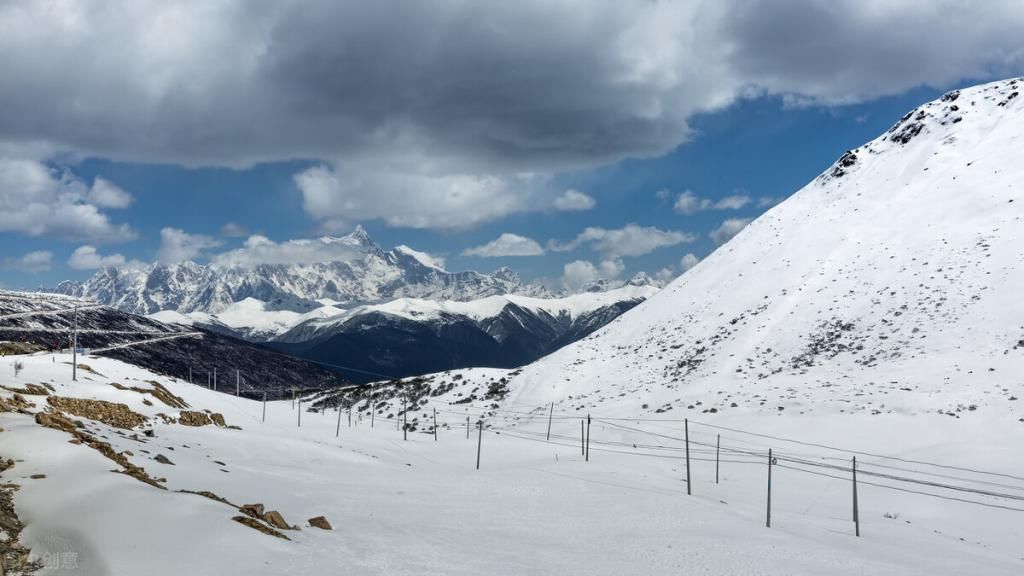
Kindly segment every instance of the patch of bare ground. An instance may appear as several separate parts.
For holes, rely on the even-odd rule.
[[[24,526],[17,515],[13,503],[13,494],[19,487],[15,484],[0,484],[0,575],[10,576],[35,574],[42,566],[38,561],[34,562],[29,561],[30,550],[20,544],[19,538]],[[0,472],[7,470],[14,465],[12,460],[0,458]]]
[[[167,489],[159,483],[160,481],[148,475],[144,468],[132,464],[124,453],[119,453],[112,448],[110,444],[102,441],[83,431],[78,429],[78,425],[59,413],[36,413],[35,418],[36,423],[42,426],[70,433],[78,442],[96,450],[109,459],[121,466],[121,470],[114,471],[125,474],[145,483],[162,490]]]
[[[11,392],[26,395],[31,395],[48,396],[50,391],[43,385],[27,383],[24,388],[18,388],[3,386],[0,387]]]
[[[199,427],[215,424],[217,427],[239,430],[242,428],[235,426],[227,425],[223,415],[219,413],[210,413],[208,414],[203,412],[182,410],[179,414],[179,423],[186,426]]]
[[[262,533],[286,540],[291,540],[286,535],[266,525],[259,521],[247,516],[240,516],[232,517],[232,520],[256,530]]]
[[[31,414],[27,409],[34,407],[34,403],[28,402],[21,394],[15,393],[11,398],[0,398],[0,412],[12,412],[26,414]]]
[[[173,394],[163,386],[155,381],[147,381],[154,387],[151,389],[136,387],[130,387],[117,383],[111,383],[111,386],[119,390],[132,391],[142,394],[147,394],[151,395],[169,407],[177,409],[185,409],[190,406],[181,398]]]
[[[148,421],[146,417],[131,410],[127,405],[99,400],[84,399],[56,396],[48,396],[47,401],[55,409],[75,415],[80,417],[98,421],[111,426],[126,429],[130,429],[141,425]]]

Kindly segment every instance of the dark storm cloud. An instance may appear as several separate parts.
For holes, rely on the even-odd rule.
[[[31,28],[0,41],[4,49],[0,58],[9,89],[0,94],[0,136],[12,140],[41,140],[80,152],[128,159],[195,164],[239,164],[293,157],[334,158],[342,155],[417,154],[428,148],[449,163],[508,167],[520,170],[552,169],[662,152],[683,139],[686,115],[707,103],[703,89],[693,90],[693,104],[673,84],[655,85],[663,71],[642,72],[631,59],[628,43],[630,10],[610,4],[599,10],[585,4],[555,2],[468,3],[462,2],[307,2],[204,6],[133,3],[123,10],[79,4],[80,14],[60,14],[39,8],[26,9],[19,18],[17,2],[0,9],[0,18]]]
[[[687,119],[696,112],[716,110],[747,94],[782,94],[801,102],[836,103],[896,93],[921,84],[944,86],[963,78],[1021,69],[1019,31],[1024,23],[1024,4],[1013,2],[745,0],[598,2],[567,0],[388,2],[289,0],[259,2],[89,1],[58,3],[11,0],[0,5],[0,157],[39,160],[65,155],[177,164],[244,166],[257,162],[301,158],[321,160],[324,164],[295,176],[308,214],[327,228],[342,227],[354,220],[382,218],[392,225],[431,228],[483,222],[514,212],[549,207],[561,190],[546,187],[552,173],[669,151],[688,137]]]
[[[1020,73],[1024,59],[1024,45],[1020,33],[1024,20],[1024,4],[1017,0],[868,0],[857,2],[823,0],[744,0],[727,12],[721,26],[722,37],[732,39],[733,49],[727,62],[736,75],[769,92],[787,94],[809,101],[830,102],[854,101],[901,92],[924,84],[941,88],[962,80]]]

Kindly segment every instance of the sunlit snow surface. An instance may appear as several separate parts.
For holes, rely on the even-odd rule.
[[[81,574],[315,574],[535,574],[539,573],[644,574],[1019,574],[1024,567],[1021,557],[1022,514],[860,486],[863,538],[852,536],[850,483],[779,469],[774,470],[773,528],[765,528],[766,464],[736,464],[725,456],[718,485],[706,449],[693,448],[693,496],[686,496],[679,449],[669,458],[641,457],[602,450],[597,443],[653,441],[606,423],[593,423],[591,462],[584,462],[575,439],[580,423],[556,411],[554,444],[514,437],[512,431],[543,433],[548,421],[542,409],[537,417],[491,418],[483,436],[481,470],[475,470],[477,430],[466,440],[463,413],[478,414],[475,408],[438,402],[415,415],[432,417],[432,406],[440,407],[438,436],[413,432],[405,442],[394,421],[356,419],[350,429],[343,411],[339,438],[337,413],[298,415],[289,401],[269,403],[264,424],[261,404],[159,377],[113,360],[87,358],[94,371],[70,384],[68,356],[31,356],[17,381],[8,366],[0,366],[1,383],[52,382],[59,395],[119,401],[148,416],[178,412],[161,405],[144,406],[140,393],[113,389],[109,381],[145,388],[155,378],[196,408],[220,412],[241,430],[154,424],[155,439],[88,422],[88,429],[156,477],[166,477],[167,492],[109,470],[118,466],[87,446],[70,444],[66,433],[40,427],[28,415],[0,413],[2,453],[18,461],[1,479],[22,485],[14,501],[27,527],[21,539],[41,557],[55,551],[73,552]],[[949,419],[943,416],[870,415],[781,417],[739,412],[714,419],[714,423],[968,466],[985,466],[1022,474],[1019,430],[1006,419]],[[239,513],[227,505],[176,490],[210,491],[237,504],[261,502],[303,529],[289,532],[290,543],[264,535],[230,520]],[[679,437],[682,422],[622,423]],[[336,530],[326,533],[306,526],[306,519],[325,514]],[[691,424],[693,443],[713,441],[714,430]],[[159,453],[173,461],[173,467],[152,460]],[[477,370],[485,380],[501,373]]]

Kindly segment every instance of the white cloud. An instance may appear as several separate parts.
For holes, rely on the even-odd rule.
[[[621,260],[616,259],[602,261],[596,266],[591,262],[583,260],[576,260],[564,265],[561,281],[564,286],[571,291],[577,291],[589,284],[600,279],[611,279],[619,277],[625,269]]]
[[[573,240],[564,244],[553,241],[549,242],[549,248],[553,251],[572,251],[583,245],[589,245],[591,249],[600,253],[605,260],[613,260],[622,257],[633,257],[649,253],[659,248],[692,242],[697,239],[696,235],[680,231],[667,231],[652,227],[642,227],[635,224],[629,224],[623,228],[610,230],[598,227],[588,227]]]
[[[247,228],[233,221],[229,221],[221,228],[220,233],[221,236],[232,238],[245,237],[250,234]]]
[[[751,202],[752,200],[749,196],[741,194],[735,194],[723,198],[717,201],[714,206],[717,210],[737,210],[742,208]]]
[[[677,212],[683,214],[692,214],[704,210],[710,209],[712,205],[710,200],[696,196],[692,191],[686,190],[677,197],[673,205],[673,209]]]
[[[295,175],[295,181],[303,196],[305,210],[311,217],[324,223],[328,229],[346,228],[352,222],[379,219],[391,226],[427,229],[464,229],[514,213],[542,209],[536,178],[529,176],[503,176],[491,174],[451,173],[432,173],[415,166],[401,165],[385,167],[376,165],[348,164],[334,168],[323,166],[313,167]]]
[[[52,252],[40,250],[30,252],[19,258],[9,258],[4,261],[4,268],[9,269],[13,268],[24,272],[33,273],[45,272],[51,270],[53,256]]]
[[[749,196],[742,194],[735,194],[724,197],[716,201],[698,196],[690,190],[687,190],[677,196],[673,206],[674,211],[683,214],[693,214],[701,211],[714,210],[739,210],[753,201]],[[657,194],[658,198],[664,200],[671,194],[666,190],[659,190]]]
[[[254,235],[249,237],[241,248],[221,253],[211,258],[211,263],[220,266],[237,266],[250,267],[265,264],[310,264],[326,262],[349,261],[363,254],[363,248],[342,238],[327,237],[312,239],[295,239],[277,243],[261,235]]]
[[[127,224],[115,225],[99,208],[95,198],[107,204],[114,199],[113,186],[98,178],[99,184],[91,189],[69,172],[54,170],[35,160],[0,155],[0,232],[9,231],[35,236],[50,236],[70,240],[84,240],[96,242],[131,240],[136,236]]]
[[[133,201],[132,195],[116,185],[101,177],[96,177],[90,190],[87,196],[88,201],[100,207],[115,209],[120,209],[128,207]]]
[[[486,257],[531,256],[544,255],[544,250],[535,240],[512,233],[503,233],[496,239],[483,245],[464,250],[463,255]]]
[[[116,267],[123,266],[126,261],[123,255],[119,254],[113,254],[105,256],[101,255],[94,246],[88,245],[83,245],[76,249],[69,258],[67,262],[72,269],[81,270],[96,269],[104,267]]]
[[[688,253],[682,257],[680,261],[680,266],[683,272],[685,272],[689,270],[698,264],[700,260],[697,256],[692,253]]]
[[[172,264],[187,260],[194,260],[203,255],[206,250],[219,246],[220,241],[205,235],[187,233],[180,229],[165,227],[160,231],[161,241],[157,256],[158,262],[162,264]]]
[[[677,274],[670,267],[666,267],[659,270],[654,274],[654,278],[657,282],[659,286],[663,286],[671,281],[677,277]]]
[[[584,193],[574,189],[568,189],[554,200],[554,207],[559,210],[564,211],[584,211],[592,209],[596,206],[596,201],[590,196]]]
[[[726,220],[717,228],[710,232],[709,236],[715,243],[720,245],[727,242],[745,228],[753,219],[748,218],[732,218]]]

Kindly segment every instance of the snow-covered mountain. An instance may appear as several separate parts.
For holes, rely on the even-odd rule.
[[[582,406],[611,397],[640,411],[698,414],[715,410],[926,412],[1008,411],[1019,416],[1024,347],[1024,98],[1019,97],[1024,80],[1014,79],[951,92],[908,113],[879,138],[848,152],[806,187],[750,224],[745,230],[676,281],[599,332],[528,367],[510,385],[512,400],[541,403],[569,399]]]
[[[281,350],[316,361],[352,368],[344,374],[354,381],[372,380],[382,375],[397,377],[435,372],[447,369],[480,366],[511,368],[529,363],[598,329],[657,292],[655,286],[627,286],[602,292],[587,292],[559,298],[537,298],[517,295],[495,296],[467,302],[400,299],[385,303],[362,306],[326,317],[320,308],[293,328],[277,337],[271,344]]]
[[[344,237],[323,237],[313,241],[344,255],[344,259],[312,263],[255,264],[230,260],[203,265],[188,261],[170,265],[156,264],[140,267],[106,267],[84,282],[62,282],[55,292],[81,297],[120,308],[128,312],[144,315],[163,311],[219,313],[248,298],[265,302],[269,309],[304,313],[322,306],[325,302],[358,303],[375,302],[406,297],[459,301],[512,293],[539,296],[550,295],[542,286],[524,283],[512,270],[502,268],[489,275],[473,271],[449,272],[429,256],[406,246],[385,250],[375,243],[362,227]]]
[[[70,350],[73,327],[77,327],[77,345],[83,352],[119,359],[160,373],[203,384],[214,384],[215,373],[220,372],[222,390],[228,386],[234,393],[237,378],[239,391],[258,397],[265,392],[272,398],[285,396],[290,389],[327,388],[348,384],[342,377],[314,363],[276,353],[263,347],[215,332],[191,329],[124,312],[116,308],[53,294],[0,291],[0,354]]]

